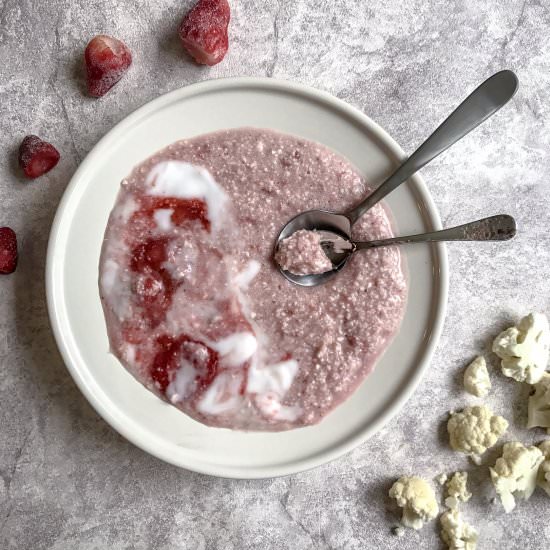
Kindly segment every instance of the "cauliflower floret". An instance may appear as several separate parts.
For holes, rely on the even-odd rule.
[[[477,545],[478,533],[471,525],[464,521],[458,509],[452,509],[442,514],[440,519],[441,527],[441,538],[448,546],[450,550],[475,550]]]
[[[548,364],[550,344],[550,329],[547,318],[544,314],[532,313],[521,319],[517,327],[512,327],[499,334],[493,343],[493,351],[502,359],[501,364],[503,374],[520,382],[526,382],[530,384],[537,383],[541,378]]]
[[[538,486],[541,487],[550,497],[550,440],[546,440],[539,445],[539,449],[543,454],[545,459],[540,466],[539,469],[537,481]]]
[[[472,457],[475,462],[479,462],[479,457],[489,448],[493,446],[508,427],[508,423],[503,417],[493,414],[492,410],[485,406],[473,406],[464,408],[461,412],[452,413],[447,425],[451,446],[454,450],[462,452]]]
[[[441,473],[434,478],[436,482],[440,485],[444,485],[447,482],[448,478],[447,474],[443,473]]]
[[[435,518],[439,511],[434,491],[430,485],[424,480],[416,476],[409,477],[405,476],[400,478],[394,483],[389,492],[389,496],[396,500],[398,506],[403,508],[403,512],[401,521],[403,525],[410,527],[416,530],[421,529],[425,522],[429,521]]]
[[[464,386],[467,392],[478,397],[485,397],[489,393],[491,386],[489,375],[484,357],[478,356],[466,369],[464,373]]]
[[[446,484],[447,496],[445,500],[445,505],[449,508],[453,509],[458,508],[459,501],[464,502],[469,500],[472,495],[467,488],[467,480],[468,476],[467,472],[456,472]]]
[[[478,533],[471,525],[464,521],[458,509],[452,509],[442,514],[440,518],[441,528],[442,526],[441,535],[442,539],[448,546],[450,550],[475,550],[477,545]]]
[[[540,427],[548,428],[550,434],[550,373],[544,373],[543,376],[538,383],[534,385],[535,393],[529,397],[528,406],[528,419],[527,428]]]
[[[538,470],[545,457],[538,447],[526,447],[518,442],[509,442],[504,444],[502,457],[497,459],[494,468],[490,468],[491,478],[507,514],[515,508],[515,497],[527,500],[532,494],[536,487]]]

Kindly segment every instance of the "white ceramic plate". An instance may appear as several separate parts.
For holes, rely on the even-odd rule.
[[[378,184],[405,154],[382,129],[357,110],[327,94],[308,87],[270,79],[235,78],[205,82],[174,91],[147,104],[122,121],[95,146],[74,175],[59,206],[50,237],[46,273],[48,307],[54,334],[68,369],[83,393],[102,417],[122,435],[146,451],[170,463],[206,474],[239,478],[261,478],[293,473],[320,465],[345,454],[380,429],[407,401],[427,367],[442,328],[446,304],[448,280],[446,254],[443,245],[416,245],[404,248],[410,274],[409,300],[401,329],[373,372],[352,397],[316,426],[279,433],[246,433],[203,426],[145,390],[108,351],[108,339],[98,291],[98,263],[105,226],[122,179],[139,162],[173,141],[224,128],[254,126],[279,130],[323,143],[350,159],[369,181]],[[422,180],[417,175],[387,198],[401,234],[440,228],[438,213]]]

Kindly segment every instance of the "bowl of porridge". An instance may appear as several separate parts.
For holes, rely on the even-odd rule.
[[[426,369],[442,326],[447,292],[446,258],[443,244],[382,248],[355,255],[338,276],[315,288],[299,287],[282,277],[273,259],[273,243],[284,223],[301,211],[316,208],[344,211],[365,196],[404,156],[390,137],[364,115],[331,96],[303,86],[266,79],[229,79],[193,85],[162,97],[136,111],[105,136],[83,162],[65,193],[52,229],[47,264],[48,305],[54,333],[70,373],[93,406],[120,433],[145,450],[178,466],[226,477],[266,477],[301,471],[340,456],[375,433],[405,402]],[[378,239],[400,233],[439,228],[438,214],[421,179],[417,175],[364,216],[353,229],[356,239]],[[299,257],[306,244],[296,240],[296,258],[311,262],[320,258]]]

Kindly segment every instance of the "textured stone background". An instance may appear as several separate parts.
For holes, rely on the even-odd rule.
[[[447,411],[469,401],[458,385],[462,367],[478,352],[487,351],[491,337],[508,322],[533,309],[550,312],[550,239],[548,232],[550,149],[550,14],[548,0],[414,0],[407,2],[371,0],[361,8],[356,0],[232,1],[231,50],[225,61],[213,69],[196,67],[182,52],[174,31],[190,0],[0,0],[0,225],[12,225],[20,237],[20,263],[17,273],[0,280],[0,549],[259,549],[318,549],[441,548],[435,523],[400,540],[390,534],[397,518],[385,496],[393,479],[404,472],[429,476],[467,466],[476,485],[476,494],[464,511],[481,532],[480,549],[548,549],[550,542],[550,500],[540,491],[508,517],[494,502],[485,467],[473,467],[447,448],[443,421]],[[179,470],[143,453],[124,440],[99,418],[74,386],[56,350],[46,319],[43,273],[48,232],[58,201],[78,163],[106,131],[136,108],[160,94],[199,80],[232,75],[266,75],[298,81],[326,90],[368,113],[410,152],[464,95],[491,73],[504,67],[516,70],[522,85],[512,104],[423,172],[447,225],[505,210],[517,216],[522,229],[517,239],[506,245],[450,245],[451,285],[447,323],[431,368],[407,407],[375,437],[349,455],[318,470],[282,479],[244,482],[210,478]],[[121,84],[101,101],[84,97],[81,58],[87,40],[101,31],[123,38],[134,51],[134,66]],[[34,132],[53,142],[63,154],[58,168],[36,182],[24,182],[15,168],[14,153],[23,135]],[[543,431],[524,431],[526,389],[494,375],[495,389],[488,401],[513,423],[508,436],[528,441],[544,438]]]

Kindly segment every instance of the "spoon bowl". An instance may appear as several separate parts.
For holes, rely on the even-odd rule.
[[[325,282],[342,270],[351,256],[357,251],[386,246],[427,242],[458,241],[503,241],[511,239],[516,235],[517,229],[515,220],[511,215],[502,214],[485,218],[454,227],[438,231],[369,241],[354,241],[336,227],[318,230],[316,225],[301,225],[288,231],[287,236],[300,229],[312,230],[320,235],[320,245],[323,251],[332,264],[333,268],[325,272],[306,275],[297,275],[279,267],[282,274],[290,281],[301,286],[315,286]],[[302,215],[293,218],[299,221]],[[334,214],[328,213],[331,219]],[[311,220],[316,220],[313,215]]]
[[[322,234],[321,239],[322,243],[334,241],[351,244],[351,221],[346,215],[325,210],[309,210],[299,214],[287,222],[277,237],[274,248],[274,256],[278,248],[279,243],[299,230],[314,230]],[[328,248],[325,252],[333,264],[334,269],[323,273],[304,275],[298,275],[280,268],[281,273],[290,281],[301,286],[315,286],[326,282],[337,274],[344,266],[350,253],[342,253],[338,257],[327,254]],[[326,245],[322,245],[324,250]]]

